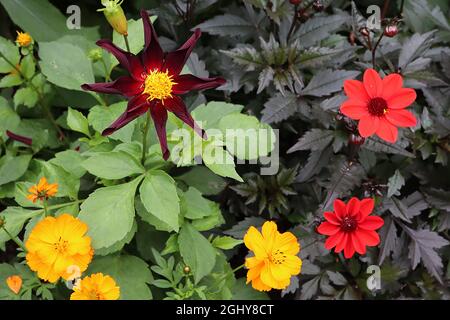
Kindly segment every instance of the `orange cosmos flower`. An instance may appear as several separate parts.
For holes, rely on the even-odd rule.
[[[120,293],[120,288],[116,284],[113,278],[107,275],[103,275],[102,273],[97,273],[90,276],[83,278],[78,285],[74,287],[74,292],[70,295],[70,300],[115,300],[119,299]]]
[[[27,33],[25,31],[25,33],[17,31],[16,30],[17,34],[16,43],[21,47],[26,47],[30,45],[33,41],[32,37]]]
[[[16,275],[12,275],[6,279],[6,282],[10,290],[17,294],[19,293],[22,286],[22,279],[20,276]]]
[[[68,214],[63,214],[57,218],[51,217],[47,217],[38,223],[33,229],[25,245],[27,250],[26,260],[31,270],[36,271],[39,278],[54,283],[61,277],[67,280],[73,275],[71,271],[75,266],[82,272],[86,270],[93,256],[93,250],[91,246],[91,238],[85,234],[88,229],[87,225],[78,219]]]
[[[368,69],[364,72],[363,81],[353,80],[346,80],[344,83],[344,90],[349,99],[341,105],[340,110],[343,114],[354,120],[359,120],[358,129],[361,136],[366,137],[376,134],[382,139],[392,143],[396,142],[398,134],[398,127],[414,127],[417,121],[413,113],[404,109],[415,101],[416,97],[416,93],[414,89],[408,88],[403,88],[403,81],[401,75],[394,73],[389,75],[381,79],[377,72],[373,69]]]
[[[38,200],[36,199],[42,200],[47,199],[50,197],[52,197],[57,193],[58,189],[58,184],[56,183],[50,184],[48,183],[46,178],[42,177],[38,183],[39,184],[31,186],[29,189],[30,194],[26,197],[34,203]]]
[[[245,266],[249,269],[247,275],[247,283],[251,282],[254,289],[261,291],[268,291],[272,289],[285,289],[290,283],[291,277],[300,273],[302,262],[297,255],[300,250],[300,246],[295,236],[289,232],[281,233],[277,231],[277,226],[274,222],[270,221],[264,223],[261,234],[254,226],[249,228],[244,238],[244,243],[254,254],[254,256],[246,259]]]

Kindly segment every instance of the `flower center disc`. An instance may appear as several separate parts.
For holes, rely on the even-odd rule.
[[[172,97],[172,87],[176,84],[173,80],[173,76],[169,74],[167,69],[165,73],[157,70],[152,70],[147,76],[145,80],[143,94],[149,95],[148,100],[153,100],[157,99],[160,100],[164,100],[165,98]]]
[[[341,225],[341,229],[345,232],[350,232],[355,230],[357,226],[357,223],[355,218],[348,216],[346,216],[342,221]]]
[[[66,241],[61,238],[55,243],[54,242],[54,247],[55,251],[56,251],[61,254],[65,254],[65,253],[67,250],[68,245],[67,241]]]
[[[388,108],[387,103],[383,98],[378,97],[370,100],[368,104],[368,110],[371,115],[381,117],[379,116],[383,116],[386,113]]]

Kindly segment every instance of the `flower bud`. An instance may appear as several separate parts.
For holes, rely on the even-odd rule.
[[[305,22],[309,19],[310,15],[304,10],[299,10],[297,13],[297,17],[301,22]]]
[[[92,61],[94,62],[98,61],[102,59],[102,50],[100,49],[97,48],[90,50],[88,54],[88,58]]]
[[[388,37],[394,37],[398,32],[398,26],[395,24],[389,24],[391,25],[387,25],[384,30],[384,35]]]
[[[298,5],[303,1],[301,0],[289,0],[289,2],[293,5]]]
[[[318,13],[319,12],[324,10],[324,6],[322,2],[319,0],[315,1],[314,1],[313,5],[314,11],[315,9]]]
[[[18,46],[23,47],[28,47],[33,41],[32,37],[27,33],[25,33],[17,31],[17,35],[16,42]]]
[[[367,27],[363,27],[359,29],[359,31],[363,36],[368,37],[369,35],[369,31]]]
[[[128,35],[128,29],[127,20],[125,16],[124,12],[120,5],[124,0],[102,0],[102,5],[106,7],[96,11],[103,11],[106,18],[109,23],[114,30],[119,33],[123,35]]]
[[[349,143],[355,145],[361,145],[365,142],[365,138],[360,136],[359,134],[350,134],[349,139]]]
[[[190,267],[189,266],[185,266],[183,270],[183,271],[185,274],[189,274],[191,271]]]

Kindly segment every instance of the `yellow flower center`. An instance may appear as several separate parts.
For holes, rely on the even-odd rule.
[[[65,254],[67,250],[68,245],[68,241],[64,240],[60,237],[58,241],[53,244],[54,246],[55,251],[56,251],[60,254]]]
[[[99,291],[95,289],[90,291],[87,294],[87,295],[90,301],[91,300],[105,300],[103,296],[100,292],[97,292]]]
[[[286,256],[282,250],[281,252],[278,248],[276,251],[272,253],[269,257],[269,260],[273,263],[277,265],[284,263],[286,259]]]
[[[17,31],[17,35],[16,42],[19,46],[24,47],[26,47],[31,44],[32,40],[31,36],[27,33],[25,33]]]
[[[145,80],[144,89],[143,94],[149,95],[148,100],[163,100],[169,97],[172,97],[172,87],[176,84],[173,80],[173,76],[169,74],[167,69],[165,73],[157,70],[152,70],[147,76]]]

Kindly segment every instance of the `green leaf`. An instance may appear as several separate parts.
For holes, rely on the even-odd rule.
[[[137,229],[137,224],[135,220],[131,229],[128,233],[123,239],[108,247],[95,250],[95,255],[105,256],[119,251],[122,250],[125,245],[130,243],[134,237],[136,233]]]
[[[180,207],[175,182],[168,174],[163,171],[157,170],[155,171],[151,171],[145,178],[140,188],[140,197],[142,202],[145,207],[152,215],[172,228],[172,230],[178,232],[179,228],[179,223]]]
[[[26,171],[28,167],[29,163],[31,159],[31,155],[23,155],[15,157],[9,155],[5,155],[0,160],[0,185],[2,185],[15,180],[19,179]]]
[[[36,67],[33,55],[30,54],[30,55],[25,56],[22,60],[20,64],[20,68],[21,72],[26,79],[32,79],[35,73]]]
[[[208,142],[204,144],[204,149],[202,154],[202,158],[205,164],[210,170],[219,175],[223,177],[229,177],[241,182],[243,182],[243,180],[238,174],[235,169],[234,159],[223,147],[213,142]]]
[[[416,156],[410,152],[404,149],[401,145],[397,144],[392,144],[378,138],[371,137],[367,137],[363,145],[363,149],[364,148],[371,151],[381,153],[386,153],[402,155],[408,157],[414,158]]]
[[[143,177],[139,177],[128,183],[107,187],[100,188],[91,193],[87,199],[82,203],[80,213],[78,218],[84,221],[89,226],[88,233],[92,240],[92,245],[94,249],[107,248],[124,239],[131,229],[133,225],[135,213],[134,202],[134,198],[137,186]]]
[[[301,137],[297,143],[288,150],[288,153],[301,150],[310,150],[315,151],[323,149],[330,144],[334,136],[334,132],[330,130],[324,130],[315,128],[307,132]]]
[[[23,81],[21,77],[17,74],[9,74],[7,75],[2,77],[0,81],[0,88],[7,88],[17,86],[23,83]]]
[[[357,71],[336,70],[326,69],[316,73],[305,88],[301,92],[302,95],[309,95],[319,97],[328,95],[334,92],[340,91],[342,88],[344,80],[353,79],[361,72]]]
[[[31,210],[27,210],[20,207],[9,207],[0,213],[0,217],[4,218],[5,222],[5,227],[8,232],[14,237],[18,235],[22,229],[26,221],[31,218],[43,212],[41,211]],[[10,240],[9,235],[0,227],[0,245]]]
[[[201,193],[196,189],[190,186],[188,190],[184,193],[181,199],[181,205],[183,214],[185,218],[194,219],[199,219],[209,215],[213,214],[214,210],[215,202],[203,198]]]
[[[7,130],[13,130],[20,122],[20,118],[14,110],[10,107],[8,102],[4,97],[0,96],[0,134],[2,134]]]
[[[14,104],[16,107],[20,105],[24,105],[30,108],[34,107],[37,104],[38,100],[38,95],[36,91],[29,87],[24,87],[26,88],[21,88],[17,90],[14,96]]]
[[[203,104],[197,107],[192,113],[193,118],[198,122],[202,122],[198,124],[205,130],[211,128],[217,128],[221,119],[227,115],[241,112],[244,107],[245,106],[216,101],[212,101],[207,104]]]
[[[240,244],[244,243],[243,242],[242,240],[235,239],[229,236],[221,236],[223,237],[218,237],[213,240],[212,245],[217,248],[225,250],[229,250]]]
[[[112,277],[120,288],[120,300],[148,300],[153,298],[150,290],[148,284],[152,282],[153,278],[146,262],[137,257],[129,255],[111,255],[113,256],[95,257],[86,272],[87,274],[102,273]]]
[[[127,105],[127,101],[117,102],[119,103],[112,104],[107,107],[103,106],[95,106],[91,108],[88,117],[89,124],[98,132],[101,133],[105,129],[111,125],[125,110]],[[131,142],[131,137],[132,137],[136,121],[134,121],[110,135],[109,138],[126,142]]]
[[[67,124],[69,128],[73,130],[84,134],[88,136],[90,135],[89,130],[89,126],[87,118],[80,112],[69,107],[68,109],[67,118]]]
[[[200,28],[204,32],[214,35],[227,36],[245,36],[254,34],[256,30],[254,25],[250,21],[243,18],[239,16],[227,13],[223,15],[217,16],[198,25],[194,28]]]
[[[66,151],[59,152],[55,154],[55,158],[51,159],[50,162],[56,165],[62,167],[66,171],[78,178],[80,178],[87,172],[81,165],[84,159],[82,155],[78,152],[74,150],[64,150]]]
[[[188,185],[193,187],[200,191],[204,195],[215,195],[221,192],[225,188],[227,184],[225,180],[219,176],[215,174],[203,166],[196,166],[186,173],[180,176],[176,177],[177,180],[181,180]]]
[[[305,103],[301,100],[297,99],[297,96],[291,93],[286,93],[285,95],[277,94],[269,99],[264,105],[264,108],[262,112],[262,116],[261,121],[268,123],[277,123],[287,119],[291,116],[295,114],[300,108],[305,106]]]
[[[396,170],[393,176],[390,177],[388,181],[388,188],[387,197],[389,198],[393,196],[394,195],[400,195],[400,191],[401,187],[405,184],[405,180],[401,174],[399,170]]]
[[[76,29],[72,30],[68,28],[66,23],[67,17],[48,1],[44,0],[34,1],[36,0],[0,0],[0,2],[6,10],[9,16],[15,24],[21,27],[21,29],[31,34],[34,40],[39,41],[52,41],[57,39],[66,34],[80,34],[94,39],[98,38],[98,33],[92,28],[84,27],[79,30]],[[67,53],[59,53],[63,55]]]
[[[216,252],[209,241],[201,234],[189,223],[185,223],[182,227],[178,238],[178,242],[180,250],[180,253],[184,261],[191,269],[194,275],[194,280],[196,284],[204,277],[210,273],[214,267],[216,259]]]
[[[98,177],[108,179],[120,179],[137,174],[143,173],[144,169],[140,163],[135,158],[123,151],[117,152],[108,152],[95,154],[83,162],[82,166],[92,174]]]
[[[80,181],[78,178],[57,165],[49,162],[45,162],[40,160],[37,160],[40,165],[42,166],[43,174],[51,183],[55,182],[58,183],[58,192],[55,197],[63,197],[68,196],[73,199],[78,199],[78,193],[80,185]]]
[[[46,42],[40,43],[39,50],[39,54],[41,58],[40,66],[43,74],[47,77],[48,81],[60,87],[72,90],[82,91],[81,85],[87,83],[91,83],[95,82],[92,65],[87,56],[80,48],[72,44],[66,43],[62,43],[58,41]]]
[[[5,38],[1,37],[0,38],[0,53],[6,57],[9,62],[8,62],[0,56],[0,73],[8,73],[14,70],[14,66],[18,65],[20,60],[20,54],[17,46],[9,40]],[[9,63],[10,61],[13,65],[13,66]]]

